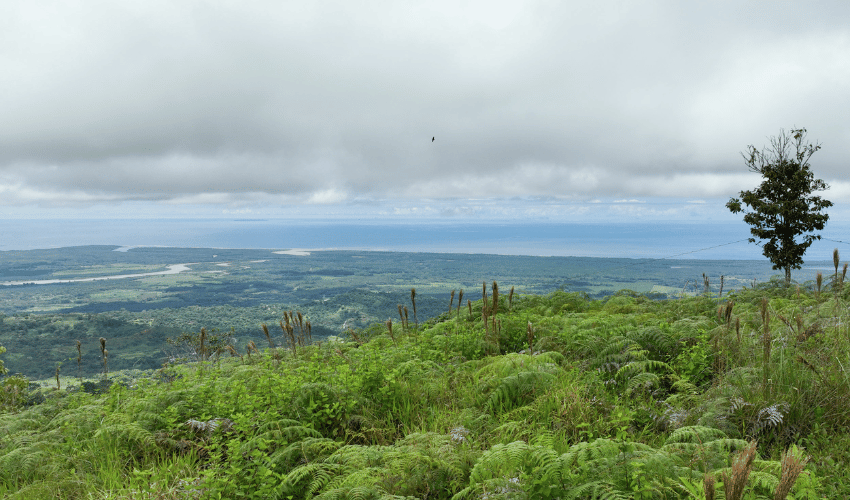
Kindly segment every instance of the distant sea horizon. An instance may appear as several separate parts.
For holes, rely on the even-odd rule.
[[[120,247],[181,247],[204,248],[344,250],[586,257],[653,259],[739,260],[764,260],[760,247],[747,241],[750,227],[742,223],[708,222],[563,223],[559,222],[511,221],[507,222],[359,220],[355,221],[217,218],[193,219],[37,219],[0,221],[0,251],[41,249],[93,245],[114,245]],[[821,233],[824,239],[814,243],[807,253],[807,260],[831,261],[833,247],[850,257],[848,225],[831,223]]]

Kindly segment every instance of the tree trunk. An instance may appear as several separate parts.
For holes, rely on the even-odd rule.
[[[791,266],[785,267],[785,281],[786,287],[790,286],[791,278],[791,267],[789,267]]]

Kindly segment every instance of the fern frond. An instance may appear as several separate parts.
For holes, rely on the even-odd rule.
[[[648,372],[642,372],[630,378],[627,384],[627,392],[630,393],[635,391],[648,390],[660,384],[660,377],[654,373]]]
[[[528,472],[538,468],[552,470],[558,468],[558,458],[556,453],[551,449],[538,446],[533,446],[521,441],[517,441],[507,444],[498,444],[483,453],[474,466],[469,477],[472,483],[482,483],[489,480],[512,476],[517,470]]]
[[[371,487],[356,487],[354,488],[337,488],[323,493],[317,496],[315,500],[382,500],[388,498],[393,498]]]
[[[671,433],[665,442],[665,445],[673,443],[703,443],[728,437],[723,431],[710,427],[698,426],[688,426],[680,428]]]
[[[263,444],[266,444],[265,448],[273,450],[286,446],[292,443],[301,441],[307,438],[322,438],[321,433],[314,429],[301,425],[301,423],[290,419],[281,419],[283,420],[263,423],[257,430],[257,434],[252,437],[241,445],[240,452],[245,453],[257,448],[264,448]]]
[[[509,353],[502,356],[486,358],[485,363],[481,368],[479,368],[476,374],[480,380],[500,379],[523,372],[540,370],[550,373],[555,373],[560,369],[559,365],[563,360],[563,354],[559,358],[559,353],[547,353],[549,352],[535,356],[527,354],[513,353]]]
[[[546,351],[534,356],[540,363],[550,363],[559,366],[563,364],[566,358],[562,353],[555,351]]]
[[[481,485],[476,483],[476,484],[471,485],[464,488],[452,496],[450,500],[464,500],[476,498],[481,498],[480,494],[482,489]]]
[[[756,470],[750,472],[749,480],[749,484],[756,488],[763,490],[763,492],[768,493],[775,491],[777,486],[779,485],[780,479],[776,476],[768,472]]]
[[[701,443],[669,443],[661,447],[662,451],[680,456],[692,456],[700,452],[710,452],[718,457],[725,456],[732,452],[740,450],[747,446],[747,441],[739,439],[727,438],[723,438]]]
[[[0,423],[0,429],[4,435],[12,435],[22,431],[40,429],[46,426],[49,421],[47,418],[29,413],[22,413],[18,414],[8,414],[3,416],[5,417]]]
[[[545,391],[556,378],[553,374],[542,371],[525,371],[503,378],[499,385],[491,394],[485,406],[487,411],[495,413],[510,409]]]
[[[605,458],[615,457],[620,451],[620,443],[606,438],[602,438],[589,442],[584,442],[578,443],[570,447],[568,451],[561,455],[560,460],[566,466],[576,466],[581,467],[590,462]]]
[[[629,335],[629,338],[640,345],[653,359],[666,358],[674,351],[678,341],[669,333],[663,331],[657,327],[650,327],[635,332]]]
[[[648,360],[637,360],[628,362],[618,370],[617,369],[616,377],[622,380],[627,380],[636,375],[636,374],[645,373],[653,371],[672,371],[672,369],[667,363],[659,361],[646,359]]]
[[[8,453],[0,457],[0,473],[2,473],[2,477],[9,478],[11,484],[35,476],[41,464],[48,462],[48,453],[31,446],[27,447],[13,449]]]
[[[303,465],[292,470],[282,480],[283,491],[297,491],[308,492],[311,496],[320,490],[338,474],[345,470],[345,466],[338,464],[332,464],[317,462]]]
[[[566,498],[571,499],[608,500],[628,500],[631,495],[625,492],[618,491],[615,485],[608,481],[603,480],[599,481],[595,481],[583,484],[571,489],[568,493]]]
[[[95,438],[105,436],[109,436],[118,440],[126,442],[128,441],[137,443],[144,447],[154,447],[156,443],[153,434],[139,424],[134,422],[128,423],[118,423],[104,426],[94,433]]]
[[[330,455],[344,444],[328,438],[317,438],[309,437],[302,440],[290,444],[286,447],[282,447],[273,452],[269,457],[270,464],[276,468],[281,468],[288,469],[290,466],[301,463],[307,463],[323,459]]]

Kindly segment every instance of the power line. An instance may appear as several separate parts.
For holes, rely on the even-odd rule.
[[[837,243],[848,244],[850,244],[850,242],[843,241],[839,240],[836,240],[828,238],[821,237],[822,240],[825,240]]]
[[[677,257],[696,253],[708,250],[748,241],[749,238],[735,241],[691,251],[664,257],[654,258],[634,259],[636,260],[640,260],[640,262],[634,262],[613,268],[607,269],[605,270],[608,272],[636,265],[641,265],[646,263],[645,260],[656,261],[670,259]]]
[[[721,247],[746,241],[749,239],[743,239],[739,240],[714,246],[708,247],[701,249],[682,253],[666,257],[658,258],[652,260],[659,260],[668,259],[680,256],[689,254],[696,253],[707,250]]]

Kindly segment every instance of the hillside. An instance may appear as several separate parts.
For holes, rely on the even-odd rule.
[[[0,488],[5,498],[121,498],[144,499],[211,498],[457,498],[709,498],[708,491],[731,498],[782,498],[786,489],[796,498],[841,498],[850,495],[850,434],[850,378],[844,368],[850,363],[850,334],[846,314],[850,292],[839,273],[836,281],[787,290],[771,282],[719,297],[711,295],[659,301],[628,291],[597,300],[560,290],[547,295],[513,295],[488,285],[487,297],[422,324],[381,323],[351,331],[346,338],[304,346],[291,342],[275,349],[237,353],[187,365],[172,365],[137,379],[110,373],[108,382],[73,388],[26,390],[27,381],[13,377],[3,380],[4,413],[0,418]]]

